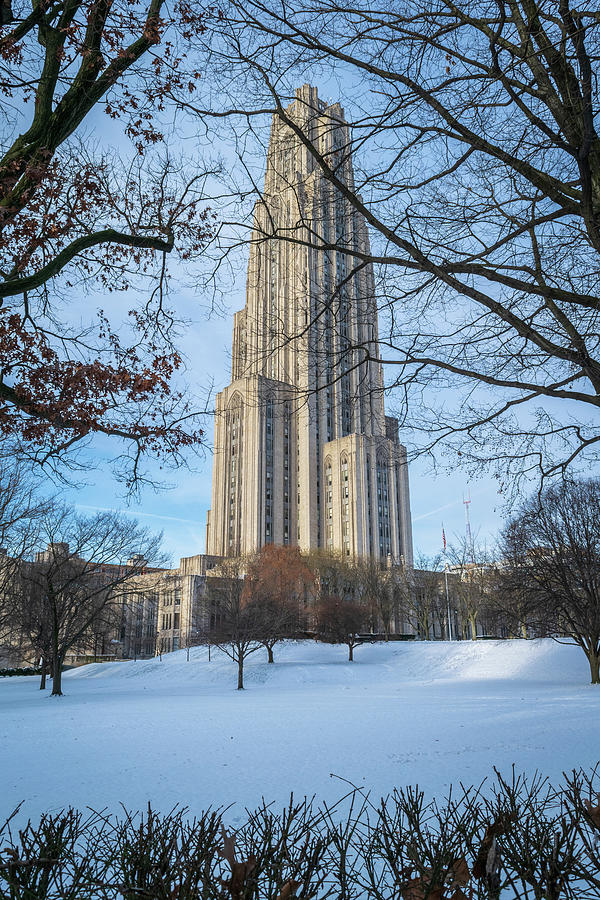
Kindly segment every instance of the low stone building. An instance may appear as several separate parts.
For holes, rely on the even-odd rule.
[[[120,635],[120,655],[124,658],[150,657],[158,653],[169,652],[197,644],[211,627],[211,614],[206,589],[207,575],[219,565],[219,557],[200,555],[182,558],[177,568],[142,574],[129,579],[122,587],[118,599],[122,612]]]

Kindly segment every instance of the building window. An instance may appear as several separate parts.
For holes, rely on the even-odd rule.
[[[326,518],[329,523],[331,523],[333,518],[333,482],[331,461],[327,459],[325,467],[326,504]],[[329,550],[333,548],[333,524],[328,524],[327,533],[327,546]]]
[[[237,458],[241,458],[243,454],[243,405],[240,397],[236,393],[231,401],[226,424],[230,455],[229,478],[229,505],[228,546],[231,553],[239,549],[241,518],[241,505],[242,473],[241,466],[237,466]]]
[[[377,482],[378,504],[378,516],[379,546],[380,556],[387,556],[391,554],[390,526],[389,491],[389,480],[387,459],[382,458],[377,458]]]
[[[265,473],[266,477],[265,486],[264,504],[265,522],[265,541],[270,544],[273,539],[272,526],[272,491],[274,468],[273,435],[274,419],[274,402],[272,398],[268,398],[265,402],[265,430],[266,434],[265,447],[266,452],[265,461]]]
[[[289,437],[291,421],[291,404],[287,400],[284,405],[283,438],[284,436],[283,453],[283,465],[284,469],[283,484],[283,538],[284,544],[289,544],[290,524],[289,480],[290,456],[290,444]]]

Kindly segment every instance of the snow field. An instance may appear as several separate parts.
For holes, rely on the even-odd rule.
[[[206,648],[194,648],[187,663],[185,650],[148,661],[88,665],[65,674],[62,699],[39,691],[37,678],[0,678],[0,819],[22,802],[22,816],[36,818],[42,812],[71,805],[119,812],[119,805],[141,810],[148,802],[164,813],[176,805],[187,806],[193,816],[209,806],[233,806],[226,816],[233,824],[245,818],[244,807],[254,808],[263,798],[283,806],[292,792],[332,802],[347,792],[347,782],[369,789],[376,798],[397,786],[418,783],[428,795],[445,796],[451,783],[480,783],[493,769],[544,773],[557,781],[563,772],[579,767],[591,768],[600,758],[600,688],[590,686],[586,660],[580,649],[541,640],[363,645],[356,650],[354,663],[346,662],[346,647],[293,641],[275,648],[275,665],[268,665],[262,649],[247,659],[244,692],[236,692],[236,666],[214,647],[209,662]]]

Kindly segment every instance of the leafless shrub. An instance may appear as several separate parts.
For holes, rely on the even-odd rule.
[[[591,772],[573,771],[558,788],[539,775],[506,777],[497,771],[494,782],[452,790],[444,801],[428,800],[418,787],[398,789],[375,805],[366,793],[352,785],[348,794],[335,804],[318,806],[309,799],[293,800],[281,812],[265,802],[248,815],[235,831],[225,824],[226,810],[210,809],[193,819],[181,807],[163,815],[149,809],[142,815],[125,812],[124,817],[68,809],[14,831],[14,816],[0,830],[0,900],[219,900],[324,900],[330,896],[345,900],[368,897],[374,900],[590,900],[600,895],[600,787],[598,767]]]

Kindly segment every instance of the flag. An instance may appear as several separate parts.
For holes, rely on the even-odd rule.
[[[442,533],[443,549],[444,554],[446,551],[446,538],[443,523],[442,525]]]

